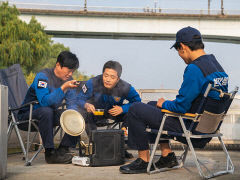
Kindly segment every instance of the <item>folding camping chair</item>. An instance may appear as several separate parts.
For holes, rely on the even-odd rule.
[[[181,114],[173,112],[163,109],[161,110],[166,114],[164,114],[159,130],[146,128],[146,132],[157,133],[157,137],[151,154],[149,163],[147,169],[147,171],[149,174],[168,170],[180,168],[184,165],[187,155],[189,148],[190,148],[195,164],[201,177],[207,179],[217,176],[225,174],[234,172],[234,166],[229,155],[229,154],[221,137],[224,135],[220,133],[220,127],[234,98],[234,97],[238,90],[237,86],[234,91],[230,93],[225,93],[220,90],[213,88],[211,84],[209,84],[205,92],[202,100],[200,105],[199,112],[204,112],[200,114],[198,113],[193,114],[189,113]],[[217,137],[220,142],[226,158],[226,169],[221,171],[213,172],[208,168],[204,164],[204,163],[199,160],[194,149],[196,147],[192,143],[190,139],[195,138],[212,138]],[[184,147],[184,151],[180,157],[178,166],[171,168],[166,168],[158,169],[153,161],[160,138],[165,136],[170,136],[171,139],[180,137],[186,139],[186,144]],[[216,114],[208,112],[209,111],[204,110],[204,104],[206,103],[208,94],[211,91],[216,91],[219,93],[219,97],[223,100],[225,107],[224,112],[220,114]],[[165,121],[167,117],[175,117],[179,119],[181,126],[183,130],[183,133],[172,132],[163,130]],[[187,129],[184,123],[184,119],[192,120],[191,126]],[[153,163],[155,170],[149,170]],[[194,124],[196,128],[194,130]],[[204,172],[204,167],[206,172]]]
[[[97,127],[106,127],[106,129],[121,129],[123,122],[122,121],[118,121],[120,122],[111,119],[107,119],[107,122],[105,124],[101,125],[97,125]]]
[[[38,120],[34,119],[32,119],[32,115],[33,105],[39,102],[35,101],[22,105],[21,105],[24,99],[28,89],[28,85],[27,85],[23,74],[19,64],[15,64],[10,67],[6,69],[1,69],[0,72],[0,84],[2,84],[8,86],[9,115],[8,118],[8,132],[7,130],[8,140],[11,135],[13,129],[13,127],[15,131],[23,153],[25,161],[25,165],[27,166],[31,165],[31,163],[36,157],[43,148],[43,145],[40,146],[37,152],[33,155],[31,159],[30,159],[29,155],[29,151],[31,146],[39,131],[38,128],[37,124],[36,124]],[[20,109],[27,106],[28,106],[30,111],[28,120],[19,121],[17,117],[17,114]],[[19,129],[23,129],[21,130],[27,131],[27,139],[26,148],[25,148]],[[35,132],[32,138],[32,140],[30,140],[30,134],[31,132]],[[60,127],[60,126],[59,126],[54,133],[55,136],[58,131]],[[20,128],[20,126],[25,126],[24,129]]]

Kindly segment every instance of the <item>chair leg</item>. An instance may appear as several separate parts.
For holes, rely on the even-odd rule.
[[[153,163],[153,159],[156,152],[157,146],[159,142],[160,137],[162,132],[165,121],[167,116],[165,114],[164,116],[161,123],[158,133],[156,138],[155,143],[153,147],[153,148],[150,158],[147,168],[147,173],[149,174],[153,173],[150,171],[150,169]],[[154,164],[154,168],[156,169],[155,162]]]
[[[184,165],[188,152],[189,148],[189,146],[184,146],[184,150],[183,148],[184,151],[180,157],[180,163],[179,163],[181,167]]]
[[[209,169],[198,159],[189,137],[189,140],[187,141],[190,141],[190,142],[188,142],[189,144],[190,149],[193,155],[194,160],[195,164],[196,165],[198,170],[201,177],[205,179],[208,179],[225,174],[232,173],[234,172],[234,167],[229,155],[226,148],[224,144],[222,144],[223,150],[226,156],[226,170],[221,171],[213,172]],[[206,169],[207,173],[203,173],[203,169],[202,171],[201,165]],[[221,144],[222,143],[220,139]]]
[[[226,173],[233,173],[234,171],[234,166],[228,152],[224,143],[222,140],[221,136],[218,137],[218,138],[220,142],[221,145],[226,157],[226,162],[227,160],[226,165]]]
[[[33,155],[31,159],[26,161],[25,164],[25,166],[31,166],[32,161],[36,158],[38,154],[42,151],[44,147],[42,143],[39,147],[39,148],[35,154]],[[58,128],[54,130],[53,136],[55,136],[61,128],[60,125]],[[35,139],[35,136],[34,137]]]
[[[21,136],[18,128],[17,125],[15,118],[13,113],[11,111],[11,119],[10,123],[8,127],[7,133],[8,139],[8,141],[10,137],[13,129],[14,127],[15,132],[19,142],[24,156],[23,159],[27,158],[26,157],[26,152],[23,141],[22,142],[22,138]]]
[[[43,143],[40,133],[38,131],[37,135],[38,133],[39,145],[39,146],[43,145]]]
[[[35,132],[32,138],[31,143],[29,138],[29,145],[28,148],[30,148],[26,150],[29,152],[29,151],[31,147],[31,146],[33,143],[35,139],[38,134],[38,132]]]
[[[185,125],[181,116],[180,115],[179,119],[185,135],[186,137],[187,142],[190,149],[192,153],[192,154],[195,164],[196,165],[198,170],[201,177],[206,178],[204,174],[203,173],[203,172],[199,163],[199,161],[197,157],[194,149],[190,139],[190,132],[186,129]]]
[[[180,168],[182,167],[182,165],[176,166],[172,168],[165,168],[159,169],[156,167],[154,162],[153,161],[153,159],[155,155],[158,144],[162,133],[165,121],[167,117],[167,115],[164,115],[164,116],[161,123],[157,136],[155,142],[150,158],[147,169],[147,173],[150,174],[164,171]],[[150,171],[150,169],[152,165],[153,164],[153,165],[155,169],[156,170]]]
[[[190,137],[186,137],[187,142],[193,157],[195,164],[196,165],[200,175],[202,177],[207,179],[209,178],[206,178],[206,177],[203,173],[202,169],[199,163],[199,161],[196,154],[190,139]]]
[[[25,166],[31,166],[32,161],[33,161],[42,150],[43,149],[43,145],[41,145],[37,151],[32,157],[31,159],[25,162]]]
[[[179,116],[180,122],[182,125],[183,130],[186,137],[187,142],[190,149],[192,153],[193,158],[196,166],[197,166],[198,171],[201,177],[205,179],[209,179],[220,175],[231,173],[233,173],[234,169],[234,167],[227,150],[220,136],[218,138],[221,144],[226,157],[226,170],[222,171],[212,172],[198,159],[195,151],[191,141],[190,138],[190,132],[188,131],[187,130],[185,126],[182,118],[180,117]],[[203,171],[201,167],[201,165],[205,168],[208,173],[203,173]]]
[[[16,124],[13,125],[13,126],[18,139],[22,150],[24,156],[23,159],[26,159],[26,149],[25,149],[23,141],[18,128]],[[10,133],[9,136],[10,138]]]
[[[13,122],[11,120],[10,123],[8,127],[7,134],[7,135],[8,141],[12,132],[13,126]]]
[[[29,165],[28,162],[28,160],[29,162],[28,157],[30,146],[29,142],[30,144],[30,139],[31,125],[31,120],[30,118],[28,126],[27,139],[26,155],[25,161],[25,165],[28,166]]]

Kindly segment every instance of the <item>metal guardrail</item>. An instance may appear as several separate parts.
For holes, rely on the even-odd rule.
[[[9,2],[9,5],[16,5],[17,8],[28,9],[42,9],[47,10],[45,9],[52,10],[56,10],[83,11],[87,11],[92,12],[90,11],[107,12],[116,12],[143,13],[147,13],[168,14],[190,14],[209,15],[240,15],[240,10],[233,10],[223,9],[225,10],[217,9],[194,9],[166,8],[162,8],[142,7],[122,7],[102,6],[92,6],[76,5],[53,4],[47,3],[25,3],[13,2]],[[0,3],[2,2],[4,1],[0,1]]]

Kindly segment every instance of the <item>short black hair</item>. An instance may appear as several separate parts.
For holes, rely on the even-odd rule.
[[[56,63],[59,63],[61,67],[66,67],[70,69],[77,69],[79,66],[79,61],[76,55],[68,51],[63,51],[58,55]]]
[[[176,42],[176,44],[174,46],[175,49],[177,50],[181,48],[181,47],[180,43],[182,43],[190,48],[192,51],[200,49],[204,49],[204,43],[203,43],[201,38],[198,36],[194,36],[193,40],[194,39],[196,40],[188,42]]]
[[[102,70],[103,74],[106,68],[112,69],[116,71],[118,75],[118,77],[120,77],[122,73],[122,66],[119,62],[111,60],[109,61],[108,61],[104,64],[103,68],[103,72]]]

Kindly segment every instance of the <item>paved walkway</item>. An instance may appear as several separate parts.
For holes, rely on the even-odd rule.
[[[186,163],[185,168],[150,175],[146,174],[127,175],[119,173],[119,166],[97,167],[83,167],[70,164],[64,165],[58,165],[46,164],[44,160],[44,154],[40,153],[37,158],[33,161],[32,166],[26,167],[21,159],[22,159],[22,155],[18,154],[8,156],[7,179],[10,180],[73,180],[77,179],[86,180],[152,180],[156,179],[167,180],[199,180],[201,179],[199,175],[191,157],[191,153],[189,153]],[[215,168],[222,168],[221,160],[223,160],[223,156],[221,152],[217,151],[203,151],[198,153],[205,164],[209,165]],[[235,170],[234,174],[225,175],[212,179],[223,180],[240,180],[240,152],[234,151],[230,152],[231,157],[235,166]],[[134,155],[134,157],[138,157],[136,151],[131,151]],[[180,152],[176,152],[177,156]],[[210,158],[210,155],[213,156],[213,158]],[[214,165],[212,166],[212,162]]]

